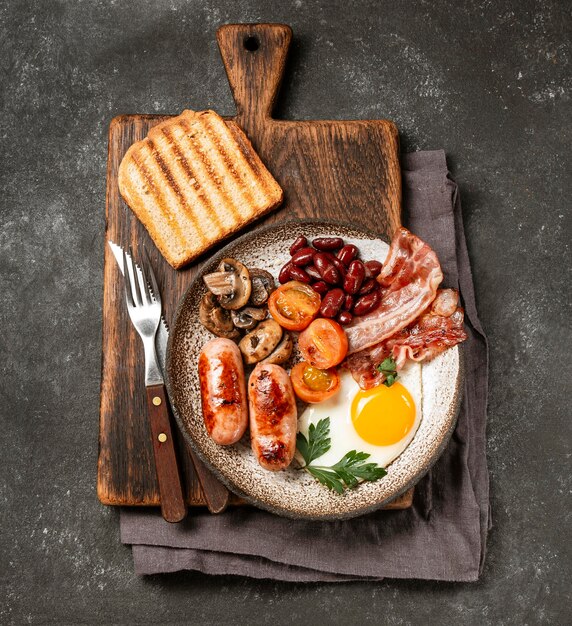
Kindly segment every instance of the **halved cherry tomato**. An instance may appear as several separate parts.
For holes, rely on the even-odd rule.
[[[310,403],[319,403],[329,398],[339,391],[340,385],[340,378],[335,368],[323,370],[314,367],[303,361],[293,367],[290,374],[291,380],[295,393],[302,401]]]
[[[298,281],[291,281],[282,285],[271,294],[268,303],[270,314],[279,325],[288,330],[299,331],[305,329],[316,316],[319,310],[321,302],[320,295],[313,290],[310,286]]]
[[[298,343],[300,351],[304,359],[311,365],[320,369],[328,369],[337,365],[342,362],[347,353],[348,347],[348,342],[346,334],[343,328],[335,320],[324,318],[314,320],[300,335]]]

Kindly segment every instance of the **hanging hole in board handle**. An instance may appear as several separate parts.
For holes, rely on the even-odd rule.
[[[291,27],[283,24],[224,24],[217,29],[217,40],[237,109],[236,121],[248,135],[252,136],[257,141],[262,130],[259,126],[270,118],[284,69],[286,58],[292,35]]]
[[[243,44],[245,49],[251,52],[258,50],[260,43],[258,38],[254,36],[249,36],[244,39],[244,44]]]

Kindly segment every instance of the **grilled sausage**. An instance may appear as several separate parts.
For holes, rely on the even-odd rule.
[[[254,453],[260,465],[265,469],[275,471],[283,469],[289,466],[294,456],[296,445],[297,417],[296,401],[290,379],[286,371],[280,365],[259,363],[250,375],[248,392],[249,396],[251,444]]]
[[[248,407],[246,393],[245,377],[241,353],[236,344],[229,339],[217,338],[206,343],[203,347],[199,356],[198,367],[203,415],[206,428],[209,435],[219,445],[229,445],[235,443],[242,437],[248,424]]]

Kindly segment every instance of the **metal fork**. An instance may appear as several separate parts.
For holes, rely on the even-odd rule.
[[[125,294],[129,316],[135,328],[143,341],[145,358],[145,382],[156,469],[160,495],[162,515],[167,522],[179,522],[186,516],[187,508],[178,467],[170,421],[164,381],[158,362],[155,346],[155,339],[161,316],[161,303],[160,294],[154,272],[147,258],[137,267],[133,262],[133,254],[130,248],[129,256],[123,251]]]
[[[123,250],[123,265],[125,273],[125,293],[129,315],[134,326],[143,341],[145,356],[145,382],[146,386],[165,383],[159,367],[155,345],[155,336],[160,322],[162,306],[159,291],[154,273],[148,259],[145,259],[151,281],[152,293],[149,288],[149,284],[145,270],[145,263],[139,264],[139,273],[133,263],[133,253],[130,247],[128,256]]]

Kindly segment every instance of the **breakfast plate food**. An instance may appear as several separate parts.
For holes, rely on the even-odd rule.
[[[438,458],[454,428],[461,396],[462,376],[463,313],[455,290],[439,288],[443,277],[436,255],[427,244],[402,227],[389,243],[360,228],[333,222],[306,220],[273,224],[254,231],[231,242],[203,267],[179,303],[167,350],[167,388],[178,425],[188,443],[224,484],[251,503],[284,516],[309,519],[341,519],[357,516],[382,507],[415,484]]]
[[[105,231],[105,239],[140,252],[145,247],[158,278],[164,313],[170,326],[171,315],[196,272],[193,262],[258,220],[264,220],[270,211],[280,211],[272,219],[288,216],[341,219],[367,227],[373,223],[377,232],[391,236],[401,222],[401,180],[398,129],[391,120],[297,120],[273,119],[272,111],[285,87],[279,91],[293,31],[284,24],[226,24],[217,29],[217,40],[236,105],[236,115],[220,119],[210,109],[184,112],[174,116],[138,114],[118,115],[110,123]],[[117,282],[117,263],[107,243],[104,258],[103,348],[98,469],[98,497],[107,505],[156,506],[161,503],[155,461],[156,438],[150,436],[145,398],[136,392],[145,375],[145,364],[127,324],[122,283]],[[205,490],[197,479],[196,460],[175,429],[175,443],[180,452],[179,469],[183,476],[189,504],[205,504]],[[409,506],[411,499],[402,498],[402,506]]]

